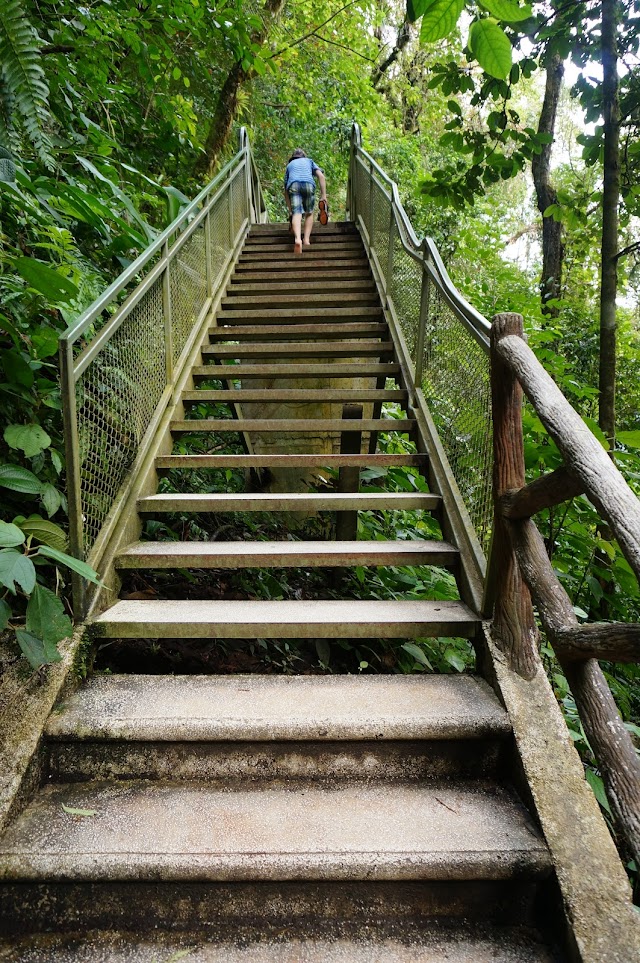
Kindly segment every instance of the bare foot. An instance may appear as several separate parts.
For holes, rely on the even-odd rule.
[[[298,255],[302,254],[302,245],[301,241],[296,241],[294,244],[294,254]]]
[[[311,242],[306,240],[302,242],[304,247],[309,247],[311,246]]]

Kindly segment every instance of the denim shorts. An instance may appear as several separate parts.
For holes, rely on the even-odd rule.
[[[315,184],[307,182],[298,182],[296,181],[289,184],[287,189],[291,203],[291,209],[293,214],[309,214],[313,213],[315,200]]]

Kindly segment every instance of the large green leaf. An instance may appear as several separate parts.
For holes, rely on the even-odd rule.
[[[62,601],[51,590],[37,583],[27,605],[26,618],[26,630],[47,643],[55,644],[70,636],[72,629],[71,620],[64,610]]]
[[[41,545],[38,550],[38,555],[47,557],[68,568],[97,585],[102,585],[98,575],[88,564],[65,553],[46,545]]]
[[[16,638],[23,653],[34,669],[43,665],[61,661],[61,656],[54,643],[47,643],[43,640],[36,637],[27,631],[22,629],[16,629]]]
[[[12,614],[11,608],[8,604],[5,599],[0,599],[0,632],[6,629]]]
[[[22,450],[26,457],[33,457],[50,446],[51,442],[51,438],[43,428],[37,424],[29,424],[25,425],[15,424],[7,426],[4,432],[4,439],[11,449]]]
[[[423,15],[420,36],[421,43],[433,43],[447,36],[455,27],[465,4],[465,0],[428,0]]]
[[[39,479],[30,471],[20,466],[12,465],[0,465],[0,487],[4,487],[8,489],[26,494],[41,494],[43,486]]]
[[[20,257],[14,262],[15,268],[30,286],[46,297],[50,302],[66,302],[78,296],[78,289],[76,285],[57,271],[49,267],[41,261],[28,257]]]
[[[31,517],[17,522],[17,526],[28,536],[30,536],[47,545],[62,552],[66,550],[68,542],[67,535],[61,527],[50,521],[45,520],[38,516],[31,516]]]
[[[479,0],[481,6],[485,8],[490,14],[498,20],[514,23],[528,19],[532,14],[532,10],[530,5],[526,4],[522,7],[514,0]]]
[[[510,41],[500,26],[491,18],[486,18],[472,23],[469,35],[469,48],[480,65],[487,74],[498,79],[506,79],[510,72],[512,64],[512,49]]]
[[[49,483],[44,483],[42,490],[42,503],[49,517],[53,516],[61,506],[62,502],[62,496],[59,490],[53,485]]]
[[[640,448],[640,430],[631,430],[629,431],[622,431],[617,433],[616,437],[619,442],[626,447],[633,448]]]
[[[17,526],[0,520],[0,548],[13,548],[22,544],[25,540],[25,533]]]
[[[47,326],[43,326],[31,334],[31,339],[37,359],[47,358],[54,356],[58,350],[59,336],[56,330]]]
[[[433,667],[422,649],[416,643],[406,643],[402,645],[402,649],[412,656],[417,662],[432,671]]]
[[[36,583],[36,574],[34,565],[28,557],[12,549],[0,549],[0,584],[9,589],[12,593],[16,595],[16,584],[20,586],[26,594],[30,594],[33,590]]]

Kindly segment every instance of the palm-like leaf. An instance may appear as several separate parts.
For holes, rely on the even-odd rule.
[[[6,138],[11,119],[16,112],[20,115],[25,133],[41,159],[49,167],[54,166],[51,151],[51,145],[45,129],[50,120],[48,105],[48,90],[39,60],[40,41],[34,28],[28,21],[20,0],[0,0],[0,61],[2,73],[2,94],[0,112],[5,115],[0,122],[0,136]]]

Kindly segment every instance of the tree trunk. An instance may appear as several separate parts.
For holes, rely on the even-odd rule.
[[[241,61],[236,61],[231,68],[222,87],[217,101],[213,119],[205,143],[205,152],[199,158],[195,166],[194,174],[212,176],[222,152],[228,142],[237,113],[239,94],[246,81],[253,75],[253,71],[244,69]],[[262,26],[251,34],[251,44],[261,46],[265,43],[272,25],[284,5],[284,0],[265,0],[262,16]]]
[[[554,318],[558,315],[558,308],[548,303],[551,299],[560,298],[561,290],[564,249],[562,239],[562,224],[551,217],[544,217],[544,212],[548,207],[557,202],[557,195],[550,178],[550,164],[553,145],[551,141],[542,146],[541,153],[532,158],[532,172],[536,193],[537,205],[542,217],[542,244],[543,262],[540,286],[543,313]],[[545,92],[538,125],[538,133],[554,135],[558,103],[564,72],[564,68],[561,57],[556,51],[548,54],[546,62],[546,79]]]
[[[613,450],[615,435],[616,327],[617,263],[618,241],[618,211],[620,192],[620,167],[619,156],[620,114],[618,92],[617,0],[602,0],[602,25],[601,42],[603,73],[604,170],[601,254],[599,398],[599,423]]]

